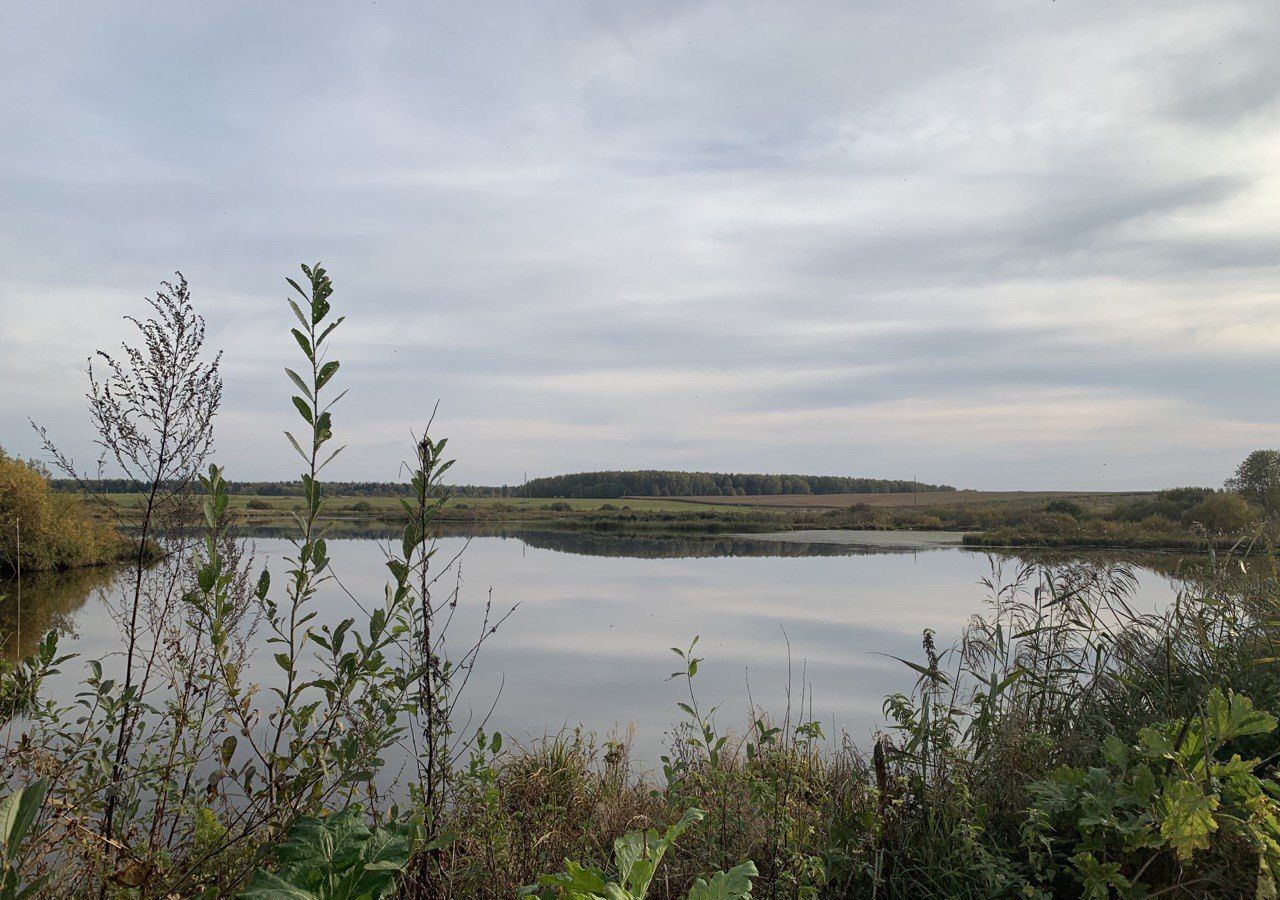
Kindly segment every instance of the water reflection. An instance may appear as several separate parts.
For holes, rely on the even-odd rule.
[[[870,535],[869,542],[843,544],[837,541],[796,539],[778,540],[771,537],[729,534],[689,535],[619,533],[611,530],[584,531],[504,525],[483,526],[444,523],[437,528],[437,536],[445,538],[496,538],[516,540],[533,547],[571,554],[633,558],[683,558],[737,556],[772,557],[845,556],[866,553],[914,553],[938,547],[892,541],[893,532],[847,532],[852,535]],[[331,523],[327,534],[334,539],[360,538],[387,541],[400,538],[400,530],[376,521],[346,521]],[[297,529],[288,525],[255,525],[245,533],[252,538],[290,538]]]
[[[572,554],[643,559],[721,557],[785,557],[846,556],[864,553],[914,553],[919,548],[878,547],[874,549],[833,543],[802,540],[771,540],[739,535],[664,536],[623,535],[604,532],[575,532],[552,530],[522,529],[501,535],[517,539],[532,547]]]
[[[7,660],[34,654],[41,639],[51,630],[74,636],[76,615],[93,593],[109,585],[116,573],[112,568],[103,566],[58,573],[41,573],[25,576],[20,583],[12,579],[0,579],[0,631],[0,651]]]
[[[603,732],[635,725],[640,758],[654,762],[682,689],[665,678],[673,670],[670,649],[702,634],[700,688],[707,705],[721,704],[724,726],[746,723],[748,701],[777,711],[805,685],[813,687],[814,711],[834,734],[843,726],[860,739],[876,727],[884,694],[909,687],[911,672],[888,656],[918,657],[920,633],[929,626],[945,644],[983,604],[979,580],[991,573],[987,555],[952,549],[878,554],[829,544],[787,544],[734,537],[638,539],[608,535],[516,530],[478,536],[442,535],[438,560],[460,558],[457,568],[441,581],[440,590],[458,589],[461,600],[453,625],[456,647],[468,646],[482,627],[482,609],[491,592],[497,611],[519,603],[517,612],[488,644],[469,688],[473,726],[500,694],[490,725],[518,738],[579,724]],[[23,645],[50,627],[73,627],[79,633],[63,645],[89,659],[115,653],[120,639],[104,607],[105,573],[97,571],[24,588]],[[351,596],[380,600],[387,577],[383,544],[376,540],[331,540],[329,549],[342,584],[327,584],[316,599],[320,623],[356,614]],[[1173,597],[1170,579],[1142,569],[1136,601],[1152,609]],[[258,559],[279,572],[288,541],[254,537]],[[267,684],[275,675],[268,653],[259,653],[247,678]],[[69,698],[81,667],[72,663],[50,689]]]

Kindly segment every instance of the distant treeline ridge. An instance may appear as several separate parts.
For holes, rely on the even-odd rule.
[[[474,497],[588,498],[617,498],[625,496],[648,496],[671,497],[710,495],[723,496],[744,496],[790,494],[899,493],[955,490],[953,486],[929,484],[907,480],[815,475],[691,472],[658,470],[577,473],[533,479],[523,485],[487,486],[468,485],[452,486],[450,490],[455,496]],[[408,494],[409,484],[389,482],[326,482],[326,489],[335,494],[349,496],[391,496]],[[296,482],[275,482],[227,481],[228,493],[242,495],[279,496],[300,496],[302,487]],[[91,489],[101,493],[132,493],[140,489],[136,483],[126,479],[98,479],[86,482]],[[55,479],[52,483],[56,490],[72,491],[78,489],[77,482],[67,479]]]
[[[794,494],[887,493],[954,490],[951,486],[924,484],[916,481],[838,476],[779,474],[689,472],[658,470],[610,471],[579,473],[533,479],[521,488],[524,496],[544,498],[612,498],[626,496],[668,496],[672,497],[710,495],[728,496]]]

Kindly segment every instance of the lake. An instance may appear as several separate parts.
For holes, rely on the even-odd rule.
[[[437,598],[456,587],[460,597],[450,641],[459,650],[473,641],[481,627],[483,606],[491,596],[495,616],[517,607],[486,646],[467,690],[472,728],[488,715],[488,728],[518,741],[579,725],[604,737],[634,728],[636,757],[653,766],[684,693],[683,683],[666,680],[679,667],[670,647],[684,647],[699,634],[698,655],[705,658],[696,681],[703,706],[718,705],[720,727],[740,730],[748,721],[749,702],[781,714],[790,695],[797,704],[802,690],[830,736],[844,729],[862,743],[882,724],[880,709],[885,693],[910,689],[915,674],[893,656],[919,661],[922,629],[933,628],[941,647],[951,643],[988,594],[980,579],[991,577],[993,566],[1011,576],[1018,562],[953,546],[957,536],[874,532],[800,533],[781,541],[759,536],[667,539],[607,537],[560,532],[523,531],[501,536],[441,536],[436,561],[442,566],[457,556],[456,568],[437,583]],[[26,651],[49,626],[69,630],[62,649],[82,655],[48,686],[56,695],[70,697],[86,658],[105,658],[119,650],[119,631],[107,611],[106,596],[117,588],[105,572],[87,572],[27,584],[22,603],[22,646]],[[380,603],[386,576],[383,542],[375,539],[333,539],[329,550],[340,583],[325,584],[318,599],[319,621],[333,623],[356,612],[349,594]],[[1172,600],[1176,587],[1168,577],[1139,567],[1136,605],[1152,610]],[[252,539],[258,560],[271,566],[279,589],[289,542],[276,536]],[[6,607],[7,654],[18,650],[12,595]],[[258,654],[250,680],[267,681],[274,666],[266,652]]]

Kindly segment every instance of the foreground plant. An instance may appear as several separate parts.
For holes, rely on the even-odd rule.
[[[124,639],[122,660],[91,661],[73,707],[38,702],[38,682],[63,662],[51,637],[33,658],[0,673],[0,712],[10,721],[23,714],[23,732],[0,757],[4,778],[47,775],[51,799],[60,813],[27,861],[49,875],[49,896],[230,896],[264,865],[294,873],[306,840],[338,848],[358,839],[380,855],[351,882],[341,853],[306,863],[340,885],[388,885],[407,862],[420,836],[427,860],[440,848],[438,819],[453,762],[470,742],[454,739],[449,717],[459,693],[450,678],[473,667],[480,646],[498,623],[489,621],[457,662],[451,662],[444,643],[447,622],[431,627],[438,608],[429,587],[448,567],[429,573],[434,516],[443,502],[444,441],[419,440],[408,526],[388,564],[393,577],[380,597],[352,600],[360,613],[329,624],[317,621],[316,596],[332,580],[321,473],[339,451],[331,449],[338,363],[329,353],[330,337],[344,319],[332,313],[333,284],[322,266],[303,266],[290,306],[299,323],[291,334],[306,364],[286,371],[295,388],[292,405],[306,427],[287,436],[305,464],[300,481],[305,501],[281,590],[265,571],[251,579],[252,564],[234,530],[223,468],[194,469],[209,455],[221,384],[217,357],[203,361],[204,327],[190,304],[186,282],[168,286],[151,302],[156,317],[137,324],[143,344],[106,360],[106,377],[91,376],[90,404],[104,451],[143,493],[138,526],[167,551],[159,563],[139,550],[117,613]],[[396,795],[423,799],[422,831],[345,829],[339,841],[333,825],[362,815],[357,799],[376,810],[389,806],[389,786],[376,781],[389,753],[406,750],[422,784],[395,786]],[[260,686],[245,677],[258,631],[265,631],[277,673]],[[332,809],[348,810],[322,828],[315,818]],[[201,521],[202,537],[192,541],[193,521]],[[288,834],[290,850],[272,850]],[[454,608],[457,592],[441,601]]]
[[[397,875],[403,871],[421,838],[421,827],[414,821],[392,822],[372,829],[366,825],[366,811],[362,806],[352,805],[341,812],[325,818],[307,817],[298,820],[289,831],[284,841],[271,849],[276,872],[260,870],[240,897],[244,900],[376,900],[393,895]]]
[[[20,872],[24,843],[42,808],[48,787],[48,781],[43,779],[21,788],[0,800],[0,900],[24,900],[29,897],[34,897],[47,881],[48,876],[41,876],[23,886],[20,881]]]
[[[1243,739],[1275,732],[1276,717],[1254,709],[1249,698],[1213,689],[1199,716],[1143,730],[1133,747],[1112,736],[1103,744],[1104,766],[1064,767],[1031,787],[1034,799],[1025,831],[1035,864],[1055,884],[1064,877],[1078,882],[1084,898],[1143,897],[1153,888],[1194,890],[1205,896],[1211,888],[1239,886],[1249,871],[1258,873],[1258,890],[1273,893],[1280,870],[1280,785],[1257,774],[1263,765],[1260,759],[1243,759],[1228,748]]]
[[[521,890],[521,896],[534,896],[548,900],[644,900],[663,857],[681,835],[705,818],[705,812],[691,807],[662,833],[652,829],[629,832],[618,838],[614,845],[615,874],[598,869],[567,860],[564,872],[539,877],[538,882]],[[688,900],[750,900],[753,880],[758,873],[753,863],[747,861],[725,872],[717,872],[708,879],[699,878],[688,892]]]

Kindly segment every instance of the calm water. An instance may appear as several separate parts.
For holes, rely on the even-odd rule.
[[[811,689],[814,711],[832,734],[845,727],[859,740],[878,727],[883,695],[910,687],[913,673],[888,655],[918,659],[922,628],[935,628],[940,644],[949,644],[972,614],[981,610],[993,561],[985,554],[949,548],[873,552],[819,542],[790,544],[735,538],[654,541],[551,533],[440,539],[438,561],[459,558],[460,602],[451,633],[456,649],[471,642],[480,628],[482,607],[491,594],[495,614],[519,606],[488,644],[467,692],[477,722],[497,699],[488,725],[519,740],[579,724],[602,735],[635,726],[637,754],[653,764],[684,688],[666,677],[677,668],[671,649],[701,635],[700,700],[721,706],[720,726],[737,728],[747,722],[748,699],[779,713],[786,701],[789,672],[793,697]],[[106,593],[116,589],[103,572],[27,585],[22,606],[24,650],[49,626],[69,629],[63,647],[87,658],[103,658],[119,650],[119,632],[106,610]],[[350,594],[380,602],[385,576],[383,543],[370,538],[330,541],[335,570]],[[1175,588],[1166,577],[1139,569],[1138,605],[1153,608],[1169,601]],[[333,622],[355,613],[351,599],[333,583],[318,597],[319,622]],[[280,576],[288,543],[278,538],[256,538],[256,555]],[[77,660],[51,689],[66,697],[81,669]],[[6,604],[7,654],[17,650],[12,597]],[[269,653],[257,659],[259,682],[271,676]],[[453,590],[453,575],[441,579],[440,591]]]

